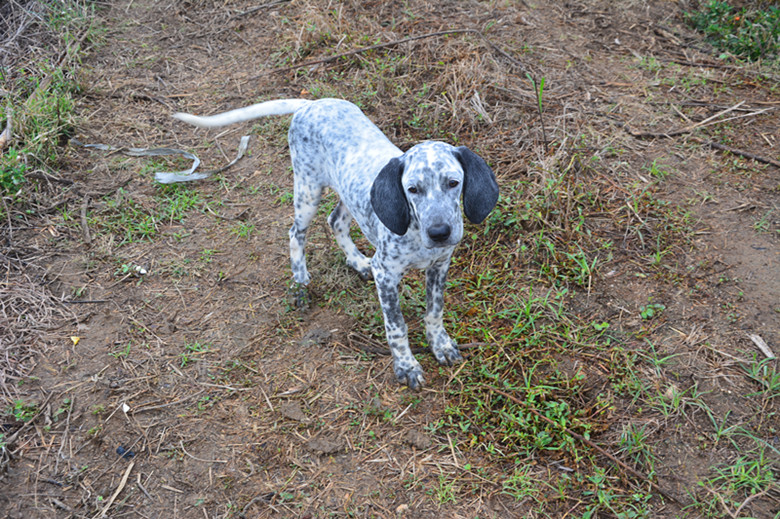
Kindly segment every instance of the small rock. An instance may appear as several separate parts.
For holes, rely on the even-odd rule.
[[[338,439],[316,438],[306,442],[306,447],[310,450],[314,452],[327,455],[336,453],[343,449],[343,442]]]
[[[283,416],[290,419],[304,423],[308,423],[309,420],[301,408],[299,403],[295,401],[285,402],[280,406],[280,411]]]
[[[418,429],[410,429],[404,438],[404,441],[419,450],[426,450],[431,447],[432,443],[431,439],[424,433]]]
[[[330,331],[323,328],[315,328],[308,331],[300,341],[300,346],[323,346],[328,344],[332,338],[332,334]]]

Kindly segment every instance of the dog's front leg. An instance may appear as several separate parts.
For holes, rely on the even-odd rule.
[[[411,389],[418,390],[425,384],[422,367],[412,354],[409,345],[406,325],[401,312],[398,288],[403,272],[397,272],[382,266],[375,255],[372,261],[372,270],[378,293],[383,313],[387,339],[393,358],[395,376],[400,383],[408,385]]]
[[[443,297],[446,278],[451,258],[447,258],[434,264],[426,270],[426,296],[427,304],[425,321],[428,344],[439,364],[451,366],[463,360],[455,342],[448,335],[443,325]]]

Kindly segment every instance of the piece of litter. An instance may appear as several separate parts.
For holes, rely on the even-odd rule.
[[[172,173],[163,173],[166,175],[189,175],[200,165],[200,159],[193,154],[182,150],[170,148],[154,148],[150,149],[146,148],[120,147],[116,147],[104,144],[86,144],[82,143],[76,139],[70,139],[72,143],[87,148],[95,149],[103,151],[118,152],[125,155],[137,157],[154,156],[164,156],[179,155],[194,161],[190,169]]]
[[[78,344],[80,340],[80,337],[76,336],[71,336],[70,339],[73,342],[74,346]]]
[[[183,150],[171,148],[138,148],[118,147],[102,144],[85,144],[75,139],[70,139],[72,143],[84,147],[103,151],[116,152],[135,157],[179,155],[194,162],[189,169],[175,172],[155,172],[155,181],[164,184],[193,181],[205,179],[214,174],[222,172],[231,167],[244,156],[249,142],[250,136],[243,136],[240,141],[237,155],[235,159],[223,167],[214,170],[199,172],[195,172],[201,161],[196,155]]]
[[[748,336],[751,340],[759,349],[766,357],[770,359],[775,358],[775,354],[773,352],[769,347],[762,337],[756,334],[748,334]]]
[[[126,403],[125,403],[123,403],[122,406],[122,410],[126,415],[130,408]]]
[[[146,269],[140,266],[135,266],[135,271],[140,275],[145,275],[149,272]]]
[[[119,454],[123,458],[128,459],[134,457],[135,455],[134,451],[125,449],[121,444],[116,450],[117,454]]]

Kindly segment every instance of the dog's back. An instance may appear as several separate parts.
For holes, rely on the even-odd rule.
[[[402,151],[398,148],[352,103],[337,99],[321,99],[296,111],[291,123],[288,138],[294,168],[297,174],[304,173],[321,185],[332,187],[344,198],[356,200],[367,200],[374,179],[384,165],[392,158],[402,155]]]

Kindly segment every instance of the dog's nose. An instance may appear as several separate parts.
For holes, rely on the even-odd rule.
[[[427,233],[431,240],[435,242],[443,242],[448,239],[451,233],[451,227],[447,224],[443,223],[434,225],[428,228]]]

